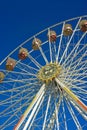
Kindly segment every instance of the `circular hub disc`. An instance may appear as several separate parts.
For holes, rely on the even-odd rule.
[[[38,77],[41,81],[46,83],[50,82],[54,79],[60,74],[61,68],[59,64],[57,63],[50,63],[42,67],[38,73]]]

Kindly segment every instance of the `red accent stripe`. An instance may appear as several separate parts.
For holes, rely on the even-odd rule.
[[[87,106],[84,104],[79,100],[77,100],[78,103],[82,108],[83,109],[86,111],[87,111]]]
[[[17,130],[17,128],[21,122],[24,117],[24,115],[22,115],[20,119],[16,125],[15,126],[13,130]]]

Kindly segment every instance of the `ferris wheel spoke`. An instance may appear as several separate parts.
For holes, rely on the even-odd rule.
[[[24,89],[29,86],[30,87],[32,84],[34,86],[39,84],[36,82],[32,83],[32,81],[29,85],[29,83],[21,85],[19,85],[16,89],[15,85],[13,88],[10,88],[10,87],[6,89],[4,86],[4,90],[1,90],[0,94],[6,93],[9,92],[15,92],[13,91],[17,92],[15,91],[20,91],[20,89]],[[10,83],[6,84],[9,85],[9,86],[13,84],[8,84]],[[30,88],[28,88],[29,89],[30,91]],[[32,86],[32,88],[33,88],[33,87]]]
[[[87,81],[83,79],[87,78],[87,75],[79,75],[79,76],[74,78],[74,82],[78,81],[77,85],[78,84],[82,83],[80,84],[84,83],[87,83]]]
[[[29,126],[28,130],[30,130],[35,119],[39,111],[44,99],[44,96],[41,100],[41,101],[33,117],[32,121]]]
[[[69,78],[68,81],[71,81],[72,84],[72,82],[75,83],[77,82],[77,84],[81,85],[82,84],[86,84],[87,82],[87,81],[82,79],[87,78],[87,76],[83,76],[85,77],[82,77],[78,79],[73,79],[73,80]]]
[[[84,99],[85,94],[84,96],[84,93],[72,91],[79,96],[77,97],[83,101],[87,102],[87,95]]]
[[[82,128],[76,116],[76,115],[73,110],[71,106],[69,101],[68,100],[67,98],[66,100],[67,106],[70,113],[73,119],[76,126],[78,130],[82,130]]]
[[[84,51],[87,46],[87,45],[83,45],[83,47],[77,53],[74,53],[75,50],[76,48],[75,46],[74,49],[71,51],[71,53],[68,55],[67,59],[64,62],[62,65],[66,65],[67,68],[68,64],[70,64],[71,60],[74,59],[76,56],[78,56],[79,54],[81,54],[82,51]],[[79,61],[79,59],[82,58],[79,56],[79,58],[77,58],[77,60],[74,61],[71,65],[73,65]],[[72,54],[74,55],[72,56]],[[85,56],[86,54],[84,55]],[[78,44],[77,44],[78,45]],[[74,54],[73,53],[74,53]],[[71,57],[70,56],[71,56]],[[72,58],[71,58],[72,57]]]
[[[15,100],[12,105],[9,106],[9,104],[7,108],[6,106],[6,109],[1,112],[0,115],[0,116],[3,115],[5,116],[7,113],[8,112],[9,114],[9,110],[13,107],[19,103],[23,100],[24,100],[25,97],[26,99],[26,96],[28,96],[34,93],[33,92],[29,93],[25,96],[24,95],[24,98],[20,98],[15,102]],[[8,101],[7,103],[8,105],[11,101],[11,98],[8,104]],[[22,93],[25,92],[24,90]],[[33,97],[29,98],[32,99],[32,98]],[[5,104],[4,107],[6,104],[5,102]],[[28,90],[27,89],[27,91],[28,91]],[[13,97],[12,96],[12,98],[13,98]],[[1,103],[1,105],[2,105],[2,104]]]
[[[27,85],[20,86],[20,88],[18,86],[19,91],[20,90],[21,87],[22,91],[19,93],[17,93],[11,97],[8,98],[0,102],[1,105],[2,103],[2,105],[6,103],[7,102],[8,104],[10,100],[15,98],[24,92],[28,91],[29,90],[30,91],[34,89],[36,85],[37,86],[37,84],[34,84],[35,85],[33,86],[32,87],[33,88],[27,88],[25,91],[25,87],[29,87],[28,86],[30,87],[32,85],[34,85],[32,83],[31,84],[27,84]],[[8,89],[7,92],[8,94]],[[11,90],[13,90],[12,88]],[[16,89],[17,89],[17,88],[16,87]],[[9,89],[9,91],[10,91],[10,90]],[[32,92],[33,94],[33,91]]]
[[[7,119],[5,123],[2,123],[4,124],[0,126],[0,129],[4,130],[7,126],[9,126],[12,122],[9,123],[10,120],[11,122],[12,117],[8,118],[10,119]],[[15,112],[13,115],[14,118],[15,114]],[[15,119],[13,122],[16,121]],[[8,123],[8,125],[5,124]]]
[[[80,85],[76,84],[75,86],[74,84],[72,88],[74,92],[75,91],[77,90],[79,94],[80,93],[87,93],[86,90],[86,86],[82,87],[78,87],[82,85],[83,84]],[[77,86],[76,87],[76,85],[77,85]],[[85,95],[85,97],[86,97],[86,96]]]
[[[87,63],[84,63],[84,64],[81,68],[76,70],[76,68],[73,72],[71,70],[67,72],[66,76],[67,78],[69,74],[70,76],[68,77],[73,77],[77,76],[78,79],[78,76],[86,76],[87,71],[87,67],[85,67]],[[81,71],[84,71],[82,74]],[[72,76],[71,73],[71,71],[72,72]],[[71,69],[72,69],[72,68],[71,67]],[[66,71],[65,70],[65,72],[66,72]]]
[[[15,71],[11,71],[0,69],[0,71],[4,72],[5,73],[13,74],[22,75],[28,76],[28,75],[32,73],[27,73]]]
[[[83,90],[86,94],[86,88],[87,84],[86,86],[87,82],[87,81],[82,81],[84,80],[80,81],[82,80],[77,80],[75,81],[71,79],[67,80],[69,81],[66,80],[66,82],[68,86],[68,87],[73,89],[74,88],[76,92],[76,89],[79,90],[81,89],[79,88],[83,89]],[[64,80],[66,79],[61,79]],[[68,82],[69,82],[69,83],[68,84]],[[71,84],[72,84],[72,85],[71,86]],[[74,84],[75,84],[75,85],[74,86]]]
[[[18,107],[17,111],[14,111],[8,112],[8,114],[11,114],[11,116],[9,115],[8,121],[7,119],[3,124],[3,125],[0,126],[0,128],[4,130],[5,125],[7,129],[7,126],[10,121],[11,122],[13,122],[11,121],[15,119],[13,119],[16,115],[17,114],[18,114],[23,107],[27,105],[25,104],[28,103],[30,99],[28,101],[24,103],[21,107]],[[4,118],[5,116],[6,118],[6,114],[2,114]],[[29,94],[27,94],[24,98],[27,96],[29,96]],[[12,114],[10,113],[12,112]],[[15,103],[15,105],[16,105],[16,104]],[[12,107],[13,107],[13,106],[12,105]],[[18,120],[18,119],[17,118],[17,120]]]
[[[74,70],[74,72],[72,73],[72,75],[71,75],[72,78],[75,77],[75,79],[83,79],[87,77],[87,67],[84,66],[84,67],[81,68],[76,70],[76,71]],[[76,72],[76,73],[75,73]],[[81,73],[82,72],[82,73]]]
[[[13,82],[16,83],[14,82],[19,83],[28,83],[26,82],[31,81],[38,78],[25,79],[19,79],[17,80],[9,78],[9,80],[8,78],[5,82],[4,80],[3,83],[7,83],[11,82],[9,83]]]
[[[16,119],[12,121],[8,123],[9,124],[5,126],[1,129],[3,130],[7,129],[5,128],[11,126],[13,124],[18,120]]]
[[[80,68],[79,69],[74,69],[75,63],[72,63],[71,69],[70,67],[66,67],[65,71],[64,69],[62,76],[61,74],[62,77],[66,72],[66,76],[71,75],[68,77],[72,77],[73,74],[76,74],[74,75],[79,74],[80,71],[82,70],[86,71],[84,70],[87,70],[87,65],[86,67],[87,63],[86,61],[82,61],[76,66]],[[80,58],[75,62],[78,63],[80,59]],[[71,74],[72,72],[72,76]],[[66,65],[65,64],[65,66],[66,66]],[[82,67],[80,67],[80,66],[81,66]],[[84,73],[85,73],[85,72],[84,71]]]
[[[45,88],[45,84],[43,84],[38,92],[29,106],[20,119],[17,125],[15,126],[14,130],[18,130],[19,128],[22,124],[27,116],[31,110],[33,106],[34,106],[42,92],[43,92]]]
[[[77,62],[73,62],[71,67],[70,70],[67,71],[70,71],[75,72],[75,68],[77,72],[82,69],[86,69],[87,68],[86,64],[87,66],[87,61],[85,60],[86,61],[82,61],[84,57],[85,58],[87,56],[86,52],[87,53],[86,51],[84,55],[81,55],[83,56],[79,58],[75,61]],[[76,66],[75,67],[75,65],[76,65]],[[67,69],[68,69],[68,68],[67,67]]]
[[[86,89],[86,85],[85,87],[81,87],[73,85],[73,92],[75,87],[76,90],[78,90],[78,93],[87,93]],[[85,97],[87,97],[86,95]]]
[[[65,23],[64,21],[61,34],[59,43],[58,50],[56,58],[56,62],[58,62],[59,58],[59,56],[61,45],[63,36],[63,32],[65,24]]]
[[[35,88],[35,86],[37,86],[38,84],[36,81],[35,83],[30,83],[30,84],[28,84],[21,86],[17,88],[14,87],[15,88],[7,89],[7,90],[4,90],[0,92],[0,94],[3,94],[4,95],[5,93],[8,93],[8,92],[11,93],[11,92],[17,92],[17,93],[20,92],[20,88],[22,90],[21,92],[25,91],[26,92],[27,90],[30,91]],[[27,87],[30,87],[31,85],[34,85],[32,88],[27,88]],[[10,100],[10,98],[6,99],[6,101],[8,102],[8,100]],[[5,100],[4,101],[1,101],[1,103],[4,103],[5,102]],[[23,91],[22,89],[24,89]],[[12,97],[15,98],[15,97]],[[16,96],[16,94],[15,95]],[[27,88],[27,89],[26,88]],[[18,96],[18,95],[17,95]]]
[[[68,48],[70,45],[72,39],[78,26],[81,19],[82,18],[79,18],[78,23],[77,23],[75,28],[72,34],[70,40],[69,38],[69,42],[68,42],[63,54],[59,62],[61,64],[62,61],[68,49]]]
[[[87,94],[87,91],[85,89],[76,87],[74,88],[73,88],[73,92],[80,94],[81,94],[82,97],[87,98],[87,96],[83,96],[86,94]],[[77,91],[74,90],[75,88]],[[85,93],[85,94],[84,95],[84,93]],[[85,100],[85,99],[84,98],[84,100]]]
[[[50,33],[49,34],[49,44],[50,56],[50,60],[52,64],[52,53],[51,44],[50,37]],[[48,27],[48,32],[50,32],[50,30]]]
[[[87,81],[85,80],[83,80],[87,77],[86,73],[84,74],[85,73],[81,74],[82,73],[75,75],[76,74],[72,74],[71,77],[67,75],[67,76],[63,78],[63,76],[60,77],[67,80],[66,81],[68,81],[68,80],[73,82],[76,81],[85,82],[86,84]],[[82,69],[82,71],[83,71],[83,70]],[[69,79],[67,79],[67,78],[68,78]]]
[[[80,67],[80,69],[75,69],[75,70],[73,70],[74,68],[73,69],[71,68],[72,70],[69,71],[69,72],[66,73],[67,70],[65,70],[65,72],[63,72],[63,74],[61,75],[61,78],[65,78],[67,80],[67,77],[69,80],[72,80],[73,79],[73,80],[76,80],[76,79],[83,79],[86,78],[87,75],[86,73],[87,73],[87,67],[85,67],[86,65],[84,65],[82,67]],[[64,75],[66,76],[64,77]],[[87,63],[84,63],[87,64]],[[65,74],[66,74],[66,75]]]
[[[81,61],[85,56],[85,55],[86,54],[82,55],[81,59],[80,57],[79,60],[76,66],[73,67],[73,71],[71,72],[70,76],[74,73],[72,72],[76,70],[76,69],[79,65],[79,64]],[[87,53],[86,51],[85,53]],[[77,68],[77,70],[78,70],[78,69]]]
[[[58,103],[57,101],[56,106],[53,112],[49,121],[49,123],[47,127],[47,128],[51,129],[55,128],[54,127],[54,124],[56,120],[56,125],[58,123],[59,125],[58,120],[58,115],[55,115],[58,113],[55,113],[59,111],[59,110],[62,99],[62,95],[60,95],[59,98]],[[57,110],[56,111],[56,109],[57,109]],[[47,129],[47,130],[48,130],[49,129]]]
[[[17,66],[15,67],[23,72],[27,73],[28,74],[29,73],[30,75],[30,72],[26,72],[28,71],[26,69],[21,67],[22,66]]]
[[[87,119],[87,114],[85,113],[84,112],[81,108],[80,110],[80,106],[79,108],[78,106],[73,100],[69,98],[70,101],[76,109],[80,114],[80,116],[81,114],[86,121]]]
[[[47,65],[48,61],[46,57],[44,52],[43,51],[41,47],[39,47],[39,49],[42,55],[44,60],[45,60],[45,61]]]
[[[61,82],[56,78],[57,79],[55,79],[57,83],[61,86],[64,91],[73,99],[84,112],[87,113],[87,107],[75,94],[71,91]]]
[[[29,128],[33,129],[33,128],[39,128],[39,129],[42,129],[44,118],[45,117],[45,108],[47,106],[47,100],[48,100],[48,97],[45,92],[42,100],[41,100],[42,103],[40,103],[41,104],[41,106],[39,111],[41,111],[41,113],[39,114],[38,112],[35,113],[34,117],[37,117],[33,119],[32,117],[33,121],[32,122],[34,123],[31,125],[32,126],[32,128],[30,127]],[[39,109],[39,105],[37,110]],[[41,120],[43,120],[41,123]],[[36,125],[37,127],[35,127]],[[38,116],[37,113],[38,113]],[[43,100],[43,101],[42,101]],[[37,116],[36,115],[37,115]],[[34,122],[33,121],[34,121]],[[30,126],[30,125],[29,126]]]
[[[26,64],[22,62],[18,62],[20,63],[17,65],[21,65],[26,68],[26,67],[37,72],[38,70],[38,69]]]
[[[67,70],[65,71],[66,73],[66,74],[65,78],[71,79],[74,78],[74,80],[80,78],[86,77],[87,69],[86,64],[87,66],[86,60],[84,64],[84,66],[83,64],[80,68],[80,64],[76,63],[78,64],[76,66],[72,67],[68,70],[68,67]],[[79,62],[79,61],[78,60],[78,62]],[[66,71],[67,71],[68,72],[66,72]]]
[[[86,57],[87,54],[86,54],[86,52],[85,52],[84,56],[82,55],[82,57],[79,56],[75,61],[72,62],[72,63],[66,63],[66,64],[64,64],[65,69],[66,68],[67,73],[69,73],[70,71],[72,71],[72,73],[75,72],[75,69],[74,69],[76,67],[82,66],[79,68],[79,70],[84,67],[87,63],[86,61],[81,61],[81,60],[83,60],[84,57]],[[76,56],[78,56],[79,54],[81,54],[81,51],[83,51],[87,46],[84,46],[77,54],[75,54],[75,56],[70,59],[74,59]],[[78,62],[80,63],[78,64]],[[78,69],[76,71],[78,71]],[[80,62],[79,61],[80,61]]]
[[[67,82],[67,84],[70,84],[71,83],[72,85],[74,84],[79,86],[80,85],[80,87],[83,87],[84,84],[84,88],[87,83],[87,81],[86,81],[87,76],[86,75],[79,75],[77,79],[76,76],[69,77],[69,79],[67,80],[68,76],[66,76],[66,78],[65,77],[63,78],[62,76],[61,79],[63,79],[64,81]],[[84,77],[83,76],[84,76]],[[81,86],[82,85],[82,86]]]
[[[56,62],[56,42],[55,42],[54,43],[53,42],[51,46],[52,54],[52,62]]]
[[[47,118],[49,106],[50,105],[51,95],[49,95],[49,96],[46,109],[44,121],[43,125],[42,130],[45,130],[45,127]]]
[[[84,70],[84,75],[87,70],[87,65],[86,67],[87,63],[86,61],[81,63],[83,64],[82,67],[80,63],[79,65],[81,66],[80,69],[74,70],[78,73],[77,74],[82,70]]]
[[[31,69],[29,70],[30,69],[26,70],[28,68],[24,68],[24,65],[23,67],[18,65],[16,65],[16,68],[22,71],[22,73],[25,73],[31,75],[29,74],[33,74],[37,73],[37,72]],[[29,71],[31,72],[28,72]],[[19,71],[19,73],[20,73],[20,72]]]
[[[86,73],[85,75],[83,74],[84,75],[79,74],[77,75],[72,75],[71,77],[67,75],[67,76],[63,78],[64,77],[59,77],[65,81],[67,82],[69,83],[68,84],[72,83],[80,84],[78,85],[83,84],[87,83],[86,79],[85,81],[84,79],[87,77]],[[75,77],[78,76],[77,78]],[[67,78],[68,78],[68,79],[67,80]],[[68,82],[68,81],[69,81],[70,82]],[[78,83],[76,83],[76,82],[77,82]]]
[[[36,112],[37,114],[37,108],[42,104],[44,97],[43,99],[44,94],[44,90],[38,99],[31,113],[30,114],[28,119],[24,126],[23,130],[27,130],[25,129],[29,128],[27,127],[31,125],[30,122],[33,123],[31,121],[35,114]]]
[[[38,78],[33,78],[29,79],[31,78],[27,79],[17,79],[19,80],[9,78],[5,81],[4,79],[3,83],[7,83],[11,82],[9,83],[14,82],[19,83],[17,82],[25,83],[36,79]],[[35,74],[35,76],[36,76],[36,75]]]
[[[55,110],[56,120],[56,124],[57,130],[59,130],[59,125],[58,112],[58,108],[56,104],[55,105]]]
[[[42,67],[33,57],[29,54],[28,56],[31,61],[40,69]]]
[[[73,83],[76,85],[72,85],[72,89],[75,89],[75,91],[78,90],[80,90],[80,87],[82,91],[83,89],[82,93],[84,91],[86,94],[86,85],[84,84],[87,84],[87,83],[77,83],[79,84]],[[83,88],[83,86],[84,86],[84,87]]]
[[[21,106],[22,107],[19,106],[11,111],[10,110],[15,106],[17,106],[17,104],[26,99],[28,99],[25,97],[30,95],[31,94],[27,94],[27,95],[23,97],[25,98],[18,100],[13,100],[15,101],[10,103],[12,103],[16,102],[16,104],[15,105],[11,105],[8,109],[7,111],[7,109],[3,110],[3,117],[9,116],[11,117],[8,121],[9,121],[14,117],[12,116],[13,114],[14,111],[15,115],[19,113],[22,108],[26,106],[26,103],[28,103],[30,99]],[[6,121],[7,122],[3,122],[6,124],[8,122]],[[1,114],[0,118],[2,116]],[[32,100],[32,97],[31,98]],[[7,126],[8,125],[6,125],[6,126]],[[11,115],[11,116],[10,116],[10,115]]]
[[[30,99],[29,100],[26,96],[31,96],[29,95],[31,94],[26,94],[28,95],[24,96],[24,99],[21,98],[20,101],[18,98],[17,101],[12,102],[10,102],[14,104],[12,105],[8,108],[8,111],[7,109],[3,110],[5,113],[3,113],[3,117],[6,117],[12,115],[13,112],[15,112],[15,114],[19,114],[20,110],[24,109],[22,108],[28,105],[26,104],[30,104],[29,103],[33,97],[32,95]],[[20,103],[21,101],[25,101],[25,103],[21,106],[20,107],[21,104]],[[18,105],[19,105],[19,106],[18,107]],[[7,106],[6,105],[6,107],[7,107]],[[14,107],[14,108],[13,109],[13,107]],[[11,110],[13,111],[10,111]],[[0,115],[0,117],[1,117],[1,116]]]
[[[62,98],[62,106],[63,114],[64,122],[65,128],[64,126],[65,130],[68,130],[66,117],[64,105],[64,100]]]
[[[83,59],[83,58],[87,55],[83,56],[80,58],[75,61],[77,62],[72,63],[71,66],[67,67],[66,68],[66,77],[68,74],[68,77],[72,77],[72,75],[77,75],[81,73],[81,70],[86,70],[87,68],[86,63],[87,65],[86,61],[82,61]],[[81,58],[82,58],[82,59],[81,60]],[[80,61],[80,62],[79,63],[79,61]],[[85,72],[84,71],[84,73],[85,73]]]

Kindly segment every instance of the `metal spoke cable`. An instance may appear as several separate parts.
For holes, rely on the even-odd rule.
[[[67,44],[66,49],[65,49],[63,54],[59,62],[61,65],[62,59],[63,61],[64,56],[66,53],[70,44],[73,37],[77,28],[79,23],[81,19],[81,17],[78,21],[78,22],[74,30],[68,43]]]
[[[42,130],[45,130],[45,127],[47,118],[49,106],[50,105],[51,95],[49,95],[49,96],[46,109],[44,121]]]
[[[65,22],[63,23],[62,32],[60,38],[58,49],[58,52],[56,58],[56,62],[58,62],[59,58],[60,50],[62,42],[63,35],[64,25],[65,27]]]
[[[44,60],[45,60],[46,64],[48,63],[47,57],[46,57],[44,52],[43,51],[41,47],[39,47],[39,49],[42,55]]]
[[[78,130],[82,130],[82,128],[76,116],[76,115],[73,110],[67,98],[66,100],[67,106],[70,113],[73,119]]]

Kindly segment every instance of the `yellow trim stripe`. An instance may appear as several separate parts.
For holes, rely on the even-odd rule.
[[[65,93],[68,93],[69,96],[73,98],[72,99],[76,100],[75,101],[79,100],[77,96],[71,91],[66,87],[64,85],[63,89],[67,92]]]
[[[69,93],[67,94],[80,106],[83,110],[87,111],[87,107],[75,94],[70,90],[66,87],[64,85],[63,89],[67,92],[65,93]]]
[[[37,97],[37,95],[36,95],[31,103],[24,113],[23,115],[26,116],[28,113],[35,100]]]

